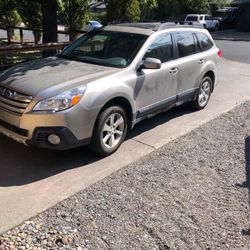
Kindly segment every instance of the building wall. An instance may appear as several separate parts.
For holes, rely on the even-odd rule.
[[[239,6],[239,13],[237,22],[236,26],[237,30],[246,32],[250,32],[250,2],[248,3],[244,3]]]

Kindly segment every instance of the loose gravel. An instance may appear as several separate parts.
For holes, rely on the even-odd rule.
[[[67,199],[38,216],[7,232],[0,237],[0,249],[78,249],[157,249],[161,250],[174,249],[250,249],[250,133],[250,101],[229,112],[168,144],[160,149],[115,173],[105,179]]]

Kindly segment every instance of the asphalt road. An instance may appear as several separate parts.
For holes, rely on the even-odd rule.
[[[250,64],[250,42],[236,41],[217,40],[216,41],[217,46],[221,49],[223,53],[223,57],[229,60]]]
[[[189,107],[183,107],[163,114],[138,124],[127,140],[116,154],[106,158],[101,159],[87,150],[86,148],[69,151],[64,153],[60,152],[45,151],[37,149],[25,147],[2,136],[0,136],[0,209],[0,233],[18,224],[77,192],[95,183],[121,168],[162,146],[174,139],[196,128],[221,114],[226,112],[244,101],[249,99],[250,93],[250,70],[248,64],[223,60],[219,70],[220,84],[215,91],[207,108],[200,112],[193,112]],[[236,42],[227,42],[224,47],[220,41],[217,43],[224,52],[225,57],[236,61],[241,60],[250,60],[249,45],[244,43],[240,45]],[[229,52],[239,46],[241,50],[246,52],[243,58],[239,58]]]

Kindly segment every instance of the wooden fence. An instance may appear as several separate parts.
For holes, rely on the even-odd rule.
[[[25,43],[24,40],[24,31],[32,31],[34,35],[33,38],[33,43],[38,44],[39,40],[35,38],[37,38],[41,36],[39,35],[43,33],[43,29],[31,28],[22,27],[14,26],[8,26],[4,27],[0,26],[0,30],[4,30],[7,32],[7,36],[6,39],[8,43],[9,44],[13,43],[17,43],[22,45]],[[69,41],[72,41],[77,35],[86,33],[86,31],[80,30],[74,30],[66,31],[58,30],[58,35],[61,34],[68,35],[69,37]],[[19,30],[19,41],[13,41],[12,38],[13,30]]]

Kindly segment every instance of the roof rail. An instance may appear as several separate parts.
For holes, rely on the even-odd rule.
[[[176,21],[174,22],[167,22],[161,23],[157,25],[153,28],[153,31],[158,31],[166,29],[179,27],[186,28],[191,28],[189,27],[204,29],[204,26],[201,24],[192,22]]]

